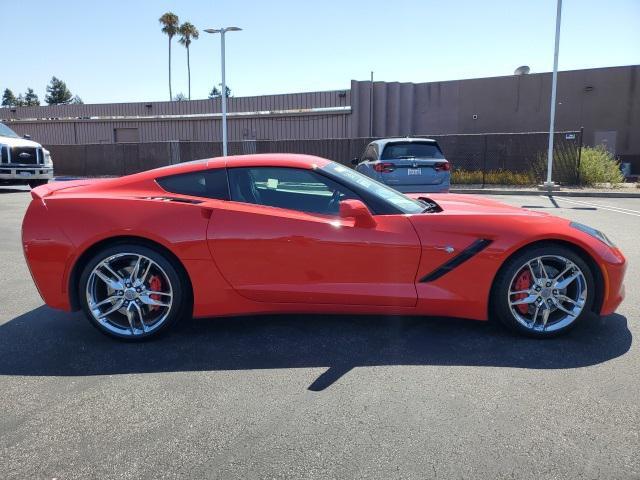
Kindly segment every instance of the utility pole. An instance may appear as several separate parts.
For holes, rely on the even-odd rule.
[[[370,105],[369,132],[369,138],[373,137],[373,83],[374,73],[375,72],[371,71],[370,82]]]
[[[552,181],[553,156],[554,136],[556,101],[557,77],[558,64],[559,46],[561,20],[562,0],[557,0],[556,28],[555,33],[554,63],[553,67],[551,92],[550,115],[549,140],[548,143],[548,155],[547,176],[546,181],[543,185],[545,188],[550,189],[556,185]]]

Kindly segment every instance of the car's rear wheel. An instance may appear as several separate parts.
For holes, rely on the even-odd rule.
[[[507,261],[497,276],[492,293],[492,310],[504,325],[517,332],[530,336],[542,338],[558,335],[572,328],[591,311],[595,290],[593,275],[589,267],[583,259],[571,249],[560,245],[546,245],[526,249],[518,253]]]
[[[185,299],[185,282],[180,272],[166,256],[155,250],[141,245],[131,244],[117,244],[100,251],[87,262],[80,277],[78,298],[86,315],[92,324],[104,334],[119,339],[133,341],[147,339],[157,335],[176,323],[184,313]]]

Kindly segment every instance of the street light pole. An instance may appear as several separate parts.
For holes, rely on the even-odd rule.
[[[220,33],[221,35],[221,68],[222,82],[221,86],[222,90],[221,95],[222,125],[222,134],[223,154],[226,158],[228,152],[227,145],[227,94],[225,72],[225,33],[229,31],[239,31],[243,29],[236,27],[227,27],[219,29],[205,29],[204,31],[211,34]]]
[[[225,75],[225,35],[226,31],[222,28],[221,35],[221,50],[222,90],[221,94],[222,122],[222,132],[223,152],[223,156],[226,157],[227,155],[227,125],[226,96],[227,98]]]
[[[550,188],[554,186],[552,179],[554,134],[554,130],[556,103],[557,73],[558,67],[559,43],[560,35],[562,0],[557,0],[556,28],[555,35],[554,60],[552,79],[551,95],[550,114],[549,141],[548,142],[548,154],[547,177],[543,187]]]

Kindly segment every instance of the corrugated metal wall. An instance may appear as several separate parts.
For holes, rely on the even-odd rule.
[[[376,137],[422,135],[535,132],[548,130],[551,83],[551,73],[535,74],[425,83],[373,82],[373,105],[370,99],[371,81],[352,82],[351,90],[352,108],[352,138],[370,136]],[[560,130],[576,130],[584,126],[586,145],[596,144],[596,132],[617,132],[617,141],[613,150],[618,156],[640,158],[640,87],[640,65],[624,66],[559,72],[555,129]]]
[[[295,140],[399,136],[543,131],[548,128],[550,83],[550,73],[525,75],[424,83],[373,82],[373,105],[370,100],[371,82],[352,81],[349,90],[249,97],[229,98],[229,140]],[[0,118],[21,134],[28,134],[43,144],[75,144],[114,143],[117,128],[138,128],[137,137],[141,143],[165,141],[220,141],[220,117],[210,117],[220,112],[220,99],[178,102],[168,102],[4,108],[0,109]],[[556,130],[575,130],[584,127],[586,145],[596,144],[597,138],[614,138],[614,145],[607,146],[624,161],[635,162],[634,172],[640,164],[640,75],[640,65],[559,72]]]
[[[102,104],[61,105],[31,107],[16,107],[15,112],[4,108],[0,110],[0,119],[57,118],[78,118],[96,116],[135,116],[164,115],[190,115],[202,113],[221,112],[221,102],[219,98],[211,100],[194,100],[190,101],[122,103]],[[243,97],[230,97],[227,102],[228,112],[242,112],[284,110],[320,107],[333,107],[350,105],[350,94],[349,89],[343,90]]]
[[[203,116],[220,113],[220,99],[173,102],[131,103],[127,104],[63,105],[36,107],[18,107],[14,110],[6,108],[0,109],[0,118],[19,134],[28,134],[43,144],[76,144],[113,143],[115,139],[114,130],[120,128],[137,128],[140,143],[178,140],[187,141],[221,141],[221,119]],[[265,140],[282,139],[347,138],[350,134],[350,92],[346,90],[251,97],[228,98],[228,137],[231,142],[249,139]],[[235,112],[243,115],[233,116]]]
[[[89,121],[85,120],[49,122],[11,122],[7,124],[20,135],[29,134],[34,139],[44,144],[75,144],[114,143],[114,130],[118,128],[137,128],[139,132],[139,139],[141,143],[179,140],[184,141],[221,141],[221,121],[217,119],[175,120],[104,121]],[[228,118],[228,137],[230,141],[253,140],[338,138],[348,138],[350,130],[350,115],[346,113],[333,114],[285,116],[277,116],[266,118]]]

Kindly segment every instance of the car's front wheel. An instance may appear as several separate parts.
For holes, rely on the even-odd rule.
[[[119,339],[133,341],[145,339],[156,335],[170,327],[183,315],[186,297],[185,292],[185,284],[182,275],[170,259],[160,252],[142,245],[130,244],[116,244],[101,251],[92,257],[85,266],[80,276],[78,297],[85,313],[92,324],[104,334]]]
[[[522,250],[507,261],[497,276],[492,293],[491,303],[493,312],[504,325],[517,332],[534,337],[551,337],[567,331],[588,315],[592,307],[595,290],[593,275],[589,267],[583,259],[571,249],[560,245],[545,245]]]

